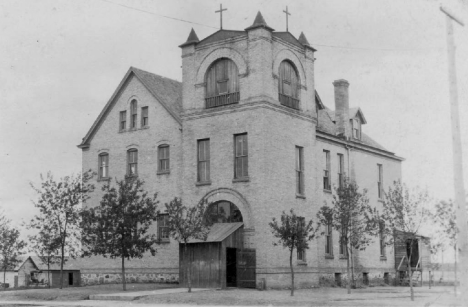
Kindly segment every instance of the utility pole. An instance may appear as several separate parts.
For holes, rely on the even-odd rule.
[[[455,51],[454,32],[452,22],[453,21],[464,27],[464,23],[452,13],[445,8],[441,7],[440,9],[446,16],[447,37],[448,59],[449,85],[451,110],[452,132],[453,159],[454,181],[455,194],[456,216],[457,227],[459,232],[457,236],[457,246],[459,247],[460,279],[460,291],[463,295],[468,296],[468,242],[467,211],[465,198],[463,174],[462,152],[459,113],[458,103],[457,80],[455,58]]]

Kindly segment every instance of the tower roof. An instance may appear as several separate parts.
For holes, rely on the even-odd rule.
[[[303,32],[301,32],[301,33],[298,40],[301,44],[308,46],[310,46],[309,42],[308,41]]]
[[[199,41],[199,39],[193,28],[192,28],[190,33],[188,37],[186,42],[179,46],[180,47],[184,47],[193,44],[197,44]]]
[[[268,26],[260,11],[259,10],[254,21],[252,25],[244,30],[249,30],[257,28],[262,27],[270,31],[274,31],[274,29]]]

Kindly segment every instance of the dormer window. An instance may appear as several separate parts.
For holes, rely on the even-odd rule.
[[[224,58],[213,63],[208,70],[206,74],[206,108],[210,108],[237,103],[238,103],[240,99],[238,75],[238,69],[235,63],[231,60]]]
[[[290,61],[284,61],[280,63],[279,72],[279,100],[282,105],[295,109],[299,109],[299,80],[297,72],[295,68]]]
[[[360,140],[361,138],[361,124],[358,118],[355,118],[351,120],[352,126],[352,130],[353,138],[356,139]]]

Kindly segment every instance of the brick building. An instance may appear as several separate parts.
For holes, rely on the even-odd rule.
[[[252,25],[242,31],[220,30],[200,41],[193,30],[182,46],[182,83],[134,68],[130,69],[79,146],[83,153],[83,170],[93,169],[99,172],[96,191],[89,203],[97,204],[102,196],[99,186],[110,178],[122,178],[126,175],[136,174],[145,181],[147,190],[157,193],[162,205],[178,195],[187,203],[194,204],[205,198],[212,203],[211,210],[224,214],[223,222],[243,222],[241,247],[254,255],[253,285],[265,280],[267,287],[281,287],[289,284],[289,251],[272,245],[274,240],[267,222],[292,208],[307,219],[315,219],[317,211],[324,201],[331,202],[333,189],[345,175],[357,181],[361,188],[367,188],[371,204],[379,207],[382,190],[401,177],[401,158],[390,152],[366,135],[364,126],[367,121],[361,108],[349,108],[348,81],[334,80],[335,112],[328,108],[321,100],[314,86],[315,49],[310,45],[303,33],[297,38],[290,33],[273,31],[259,12]],[[294,259],[297,283],[301,288],[345,277],[346,263],[338,245],[338,234],[333,231],[328,235],[311,242],[309,250]],[[163,214],[153,230],[164,239],[156,255],[128,262],[129,280],[170,282],[179,280],[179,247],[177,242],[166,239]],[[354,262],[357,276],[364,280],[383,282],[396,274],[392,248],[381,249],[377,239],[365,252],[355,252]],[[81,267],[82,284],[119,281],[119,262],[96,257],[84,261]]]

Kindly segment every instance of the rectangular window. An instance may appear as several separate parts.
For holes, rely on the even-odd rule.
[[[352,119],[352,123],[353,137],[356,139],[360,139],[360,123],[358,119],[356,118],[354,119]]]
[[[161,214],[159,215],[158,216],[157,224],[158,226],[158,239],[164,241],[169,241],[169,236],[168,217],[169,217],[168,214]]]
[[[99,178],[104,179],[102,178],[107,178],[109,177],[108,172],[108,164],[109,158],[108,154],[102,154],[100,155],[99,156]]]
[[[133,100],[131,104],[131,128],[137,128],[137,101],[135,100]]]
[[[198,143],[198,176],[197,181],[200,182],[209,182],[210,180],[210,142],[209,138],[204,140],[199,140]]]
[[[332,221],[328,221],[330,222],[326,225],[326,240],[325,253],[328,255],[332,256],[333,255],[333,251],[332,232]]]
[[[133,176],[137,175],[138,161],[138,151],[136,150],[131,150],[127,152],[128,167],[127,172],[128,177],[129,176]]]
[[[244,178],[248,177],[248,151],[247,134],[242,134],[238,135],[234,136],[235,147],[234,145],[235,154],[234,177],[235,179]]]
[[[340,243],[339,241],[340,245],[339,252],[340,256],[346,257],[348,253],[347,252],[347,247],[346,243],[342,240],[343,238],[340,233]]]
[[[158,172],[169,172],[170,168],[170,162],[169,149],[169,145],[162,145],[158,147]]]
[[[384,233],[385,225],[384,221],[380,221],[379,226],[379,235],[380,251],[380,255],[381,257],[385,257],[386,256],[385,245],[385,237]]]
[[[323,188],[326,190],[331,190],[330,167],[330,152],[326,150],[323,151],[324,155],[324,162],[323,160],[324,166],[323,184]]]
[[[381,199],[383,198],[383,166],[381,164],[377,164],[378,168],[378,198]]]
[[[149,123],[148,118],[148,107],[142,107],[141,112],[141,126],[144,127],[148,126]]]
[[[305,249],[303,248],[299,248],[298,246],[297,251],[297,260],[304,261],[306,261],[306,256]],[[304,229],[305,225],[305,218],[303,217],[298,217],[298,227],[302,230]],[[301,233],[301,236],[303,240],[304,234]]]
[[[344,163],[343,156],[342,154],[338,154],[338,187],[341,188],[343,187],[344,183]]]
[[[303,154],[303,148],[301,147],[296,146],[296,190],[297,194],[302,195],[304,195],[304,175]]]
[[[126,129],[126,111],[121,111],[120,114],[120,131],[122,131]]]

